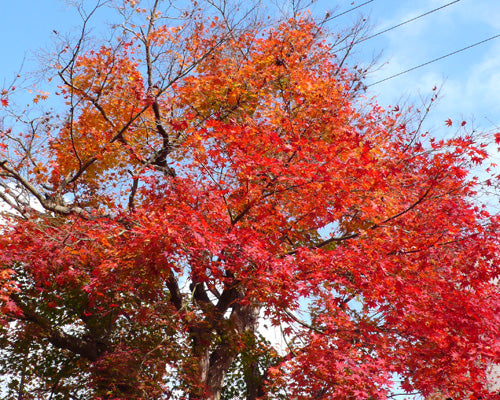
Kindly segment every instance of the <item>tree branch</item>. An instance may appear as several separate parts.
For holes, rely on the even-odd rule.
[[[43,335],[51,344],[60,349],[65,349],[70,351],[75,354],[78,354],[90,361],[96,361],[103,352],[104,350],[95,342],[91,340],[90,341],[65,333],[60,330],[53,327],[51,321],[37,313],[33,307],[23,303],[18,295],[14,293],[9,296],[21,310],[24,316],[16,318],[33,323],[42,329]]]
[[[7,160],[2,160],[4,161],[0,161],[0,167],[8,173],[13,178],[33,195],[40,203],[46,210],[55,212],[64,215],[77,214],[84,217],[88,216],[87,212],[83,209],[79,207],[69,207],[59,204],[55,202],[51,199],[47,199],[30,183],[17,172],[7,165]]]
[[[398,213],[393,215],[378,223],[376,223],[367,228],[366,231],[375,229],[383,225],[392,220],[396,219],[401,216],[412,210],[425,200],[428,195],[433,187],[432,184],[415,202],[405,209]],[[309,249],[316,249],[324,247],[331,243],[340,242],[351,239],[355,238],[361,235],[362,231],[359,231],[354,233],[345,235],[338,237],[332,237],[321,242],[317,244],[310,246]],[[296,254],[298,250],[296,249],[288,252],[284,255],[292,255]]]

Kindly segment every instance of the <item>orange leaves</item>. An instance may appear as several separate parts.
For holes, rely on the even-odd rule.
[[[284,25],[275,31],[266,32],[267,38],[257,38],[255,33],[249,32],[215,50],[198,68],[198,75],[186,80],[180,94],[185,98],[185,102],[194,106],[203,116],[207,113],[223,118],[251,115],[257,111],[264,112],[278,105],[276,101],[280,96],[289,96],[297,88],[299,83],[306,86],[312,71],[308,69],[306,55],[319,49],[314,49],[316,43],[310,40],[312,27],[304,22],[294,29]],[[293,41],[293,50],[287,42]]]
[[[96,351],[82,377],[94,374],[96,398],[117,385],[120,378],[134,376],[148,399],[166,397],[146,390],[163,385],[167,367],[189,398],[210,398],[201,389],[211,390],[201,372],[215,358],[217,365],[239,365],[236,356],[244,351],[245,336],[254,333],[257,315],[267,314],[275,325],[283,324],[290,352],[278,360],[276,349],[258,353],[268,361],[262,373],[269,388],[284,386],[296,398],[385,398],[394,372],[403,376],[407,390],[429,391],[437,386],[463,395],[476,386],[484,363],[499,356],[492,348],[498,336],[498,289],[492,281],[498,277],[498,219],[470,203],[475,183],[467,178],[471,163],[484,161],[488,154],[470,137],[439,141],[411,131],[400,108],[387,111],[356,96],[357,75],[338,68],[330,46],[320,39],[322,30],[309,19],[289,20],[271,28],[226,31],[227,25],[214,18],[200,21],[198,15],[179,29],[153,23],[149,33],[140,29],[130,33],[130,42],[104,46],[79,56],[62,90],[70,108],[43,131],[21,135],[23,146],[4,148],[29,161],[14,171],[4,170],[1,178],[15,180],[44,203],[48,210],[27,212],[0,236],[0,264],[17,271],[24,298],[37,304],[53,324],[84,326],[82,340]],[[15,315],[15,304],[9,303],[16,276],[8,270],[0,274],[3,307]],[[24,143],[35,139],[48,140],[41,156]],[[152,9],[145,22],[155,20],[157,13]],[[28,169],[28,186],[19,174]],[[303,322],[290,311],[305,314]],[[72,347],[63,349],[85,358]]]
[[[76,76],[73,83],[73,88],[67,88],[66,91],[73,92],[91,107],[97,102],[101,105],[94,113],[100,112],[100,116],[95,115],[111,126],[123,126],[140,106],[145,97],[141,74],[137,70],[137,64],[130,57],[134,50],[124,46],[124,50],[103,47],[99,52],[80,58],[76,70]]]
[[[134,122],[139,116],[146,118],[150,115],[147,111],[149,101],[143,86],[142,76],[137,69],[137,64],[131,57],[134,51],[126,44],[117,49],[103,47],[98,51],[79,58],[71,85],[64,87],[63,92],[66,98],[77,97],[79,108],[73,110],[72,120],[64,126],[50,144],[53,154],[56,158],[60,171],[64,175],[75,174],[87,163],[91,164],[86,170],[85,176],[89,183],[98,181],[106,171],[116,168],[124,168],[130,161],[139,159],[145,144],[144,139],[148,132],[143,128],[139,128]]]

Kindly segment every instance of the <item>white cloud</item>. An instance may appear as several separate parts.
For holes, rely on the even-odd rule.
[[[500,37],[458,54],[446,58],[369,88],[371,93],[375,94],[382,105],[393,104],[401,98],[410,97],[418,104],[420,97],[428,97],[434,86],[444,84],[440,100],[431,116],[433,126],[443,127],[443,121],[448,118],[457,119],[473,119],[480,129],[489,129],[495,124],[500,125]],[[487,0],[479,2],[468,0],[464,0],[382,35],[385,41],[385,54],[382,61],[388,61],[382,68],[371,75],[368,82],[374,82],[391,76],[496,34],[500,25],[500,19],[492,17],[500,15],[500,2]],[[402,2],[401,6],[392,11],[391,17],[380,24],[381,28],[390,27],[444,4],[438,0],[419,2],[418,9],[414,2]]]

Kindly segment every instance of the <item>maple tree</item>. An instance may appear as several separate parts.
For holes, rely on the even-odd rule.
[[[190,12],[173,8],[158,0],[149,3],[127,0],[117,10],[122,19],[119,37],[103,44],[88,42],[85,28],[75,45],[62,47],[53,66],[66,108],[28,120],[24,129],[5,129],[0,136],[0,197],[12,212],[5,214],[0,238],[1,372],[9,375],[9,395],[25,399],[385,399],[391,395],[391,383],[399,376],[404,390],[430,395],[438,391],[463,399],[493,396],[484,389],[487,366],[499,361],[500,305],[498,288],[500,219],[476,202],[477,182],[469,173],[473,165],[489,162],[484,146],[469,134],[442,141],[413,128],[399,109],[385,110],[362,96],[360,72],[346,67],[322,25],[304,13],[270,24],[252,18],[213,2],[209,11],[196,4]],[[285,345],[281,348],[258,333],[262,322],[282,329]],[[8,89],[2,93],[2,108],[11,108]],[[36,103],[48,96],[39,93]]]

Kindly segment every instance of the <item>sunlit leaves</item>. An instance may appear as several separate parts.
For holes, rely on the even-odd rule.
[[[437,389],[460,396],[486,395],[481,385],[487,364],[498,359],[498,311],[499,219],[471,201],[477,188],[469,170],[488,158],[483,145],[470,136],[438,140],[414,130],[399,106],[389,111],[359,96],[358,77],[348,69],[338,66],[323,29],[305,15],[266,28],[256,23],[245,29],[232,29],[226,20],[185,12],[182,24],[169,26],[158,9],[145,10],[129,0],[119,12],[131,16],[122,26],[123,36],[113,45],[109,43],[77,54],[67,65],[58,65],[60,92],[68,108],[57,118],[51,113],[16,137],[12,132],[2,138],[2,152],[16,155],[1,163],[6,198],[21,205],[0,236],[1,313],[4,323],[16,320],[22,336],[6,329],[6,345],[18,356],[31,361],[35,356],[25,343],[30,338],[38,346],[47,346],[46,364],[40,374],[30,371],[32,382],[45,375],[44,389],[54,374],[82,374],[90,383],[85,390],[76,384],[71,390],[95,398],[212,398],[235,396],[308,399],[387,399],[394,374],[402,377],[404,389],[429,394]],[[256,330],[262,315],[275,327],[281,326],[286,344],[280,348],[261,339]],[[38,210],[9,189],[13,182],[38,199]]]

